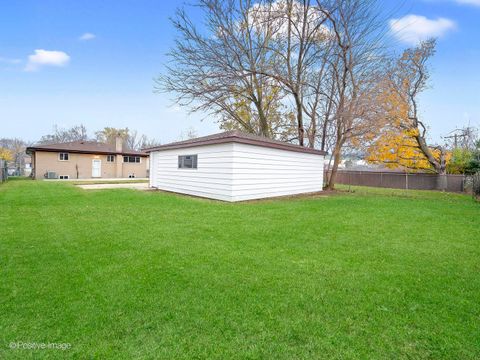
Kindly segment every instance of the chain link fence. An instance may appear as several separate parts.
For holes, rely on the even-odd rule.
[[[420,190],[433,190],[437,189],[439,179],[437,174],[419,173],[407,173],[387,172],[338,170],[335,182],[339,184],[365,186],[390,188]],[[465,192],[469,190],[466,187],[466,175],[446,175],[447,179],[447,187],[446,191],[451,192]],[[326,172],[324,179],[330,176],[330,172]]]

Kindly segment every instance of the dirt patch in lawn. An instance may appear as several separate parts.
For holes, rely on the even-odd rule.
[[[147,183],[114,183],[110,184],[89,184],[75,185],[85,190],[93,190],[114,189],[129,189],[142,190],[144,191],[149,190],[149,184]]]

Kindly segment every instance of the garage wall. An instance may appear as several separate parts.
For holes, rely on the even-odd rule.
[[[229,143],[151,152],[150,157],[150,186],[163,190],[228,201],[237,201],[321,191],[323,183],[323,171],[324,157],[320,155],[276,149],[259,146],[236,143]],[[198,169],[178,169],[178,155],[198,155]]]
[[[315,154],[282,150],[259,146],[233,143],[233,170],[232,201],[238,201],[279,196],[321,191],[323,186],[323,178],[324,156]]]
[[[232,189],[233,143],[192,147],[184,149],[177,149],[152,152],[150,159],[150,186],[163,190],[210,198],[227,201],[231,201]],[[197,155],[198,169],[178,169],[178,155]]]

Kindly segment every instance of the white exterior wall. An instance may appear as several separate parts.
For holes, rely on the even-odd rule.
[[[231,201],[232,187],[232,172],[233,143],[220,144],[201,146],[194,146],[187,148],[156,151],[151,153],[150,164],[150,186],[163,190],[210,198],[227,201]],[[178,155],[198,155],[198,169],[178,169]]]
[[[324,156],[316,154],[290,151],[238,143],[234,143],[232,201],[238,201],[313,192],[321,191],[323,187],[323,178]]]
[[[188,148],[157,151],[150,153],[150,186],[164,190],[228,201],[238,201],[321,191],[323,184],[323,176],[324,156],[309,153],[297,152],[232,142],[232,143],[201,146],[193,146]],[[198,169],[178,169],[178,155],[198,155]]]

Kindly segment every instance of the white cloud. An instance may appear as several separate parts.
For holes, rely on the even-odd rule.
[[[92,40],[96,38],[96,35],[92,33],[87,32],[87,33],[82,34],[79,38],[79,40],[84,41]]]
[[[410,14],[398,19],[392,19],[389,21],[390,29],[397,38],[404,42],[411,44],[417,44],[419,41],[434,37],[441,37],[447,33],[447,32],[456,28],[455,22],[449,19],[445,18],[429,19],[424,16]]]
[[[55,66],[60,67],[65,66],[69,63],[70,59],[69,55],[62,51],[52,51],[40,49],[36,49],[33,54],[28,56],[28,61],[24,71],[36,71],[40,68],[44,66]]]
[[[472,5],[476,6],[480,6],[480,0],[455,0],[457,3],[462,4]]]

